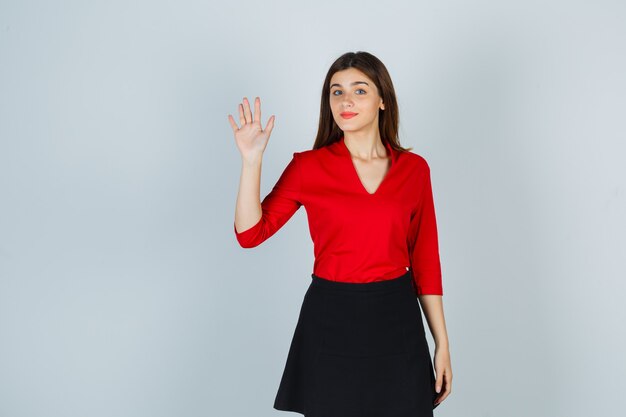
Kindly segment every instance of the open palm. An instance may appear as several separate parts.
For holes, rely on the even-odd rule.
[[[263,155],[274,125],[275,116],[271,116],[266,125],[265,129],[262,129],[261,122],[261,111],[260,98],[256,96],[255,103],[255,109],[253,118],[248,100],[245,96],[242,103],[239,104],[239,120],[242,127],[238,127],[232,115],[228,115],[229,120],[235,137],[236,144],[241,154],[244,159],[253,159]]]

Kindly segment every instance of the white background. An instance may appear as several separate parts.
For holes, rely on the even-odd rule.
[[[434,413],[442,417],[573,417],[614,415],[624,392],[626,237],[625,199],[626,7],[623,1],[356,1],[276,2],[112,1],[4,1],[0,3],[0,415],[5,417],[278,416],[272,405],[313,263],[313,249],[303,208],[265,244],[250,250],[239,248],[232,228],[241,161],[227,117],[244,97],[261,96],[263,126],[273,113],[277,121],[264,158],[261,194],[267,194],[295,151],[311,149],[317,128],[322,81],[330,64],[344,52],[365,50],[382,59],[392,76],[400,104],[401,141],[430,163],[439,232],[445,307],[454,376],[453,393]]]

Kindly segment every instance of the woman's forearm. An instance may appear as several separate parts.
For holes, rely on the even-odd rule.
[[[240,179],[235,212],[235,229],[239,233],[248,229],[255,225],[262,218],[262,211],[260,197],[260,181],[262,162],[262,154],[257,158],[250,160],[242,159],[241,175]]]
[[[442,296],[431,294],[426,294],[422,295],[417,295],[423,310],[431,333],[435,342],[437,348],[449,348],[449,343],[443,309],[443,305]]]

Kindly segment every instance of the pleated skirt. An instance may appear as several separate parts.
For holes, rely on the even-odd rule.
[[[296,412],[308,417],[432,417],[436,395],[434,373],[420,307],[410,270],[402,276],[388,280],[365,283],[352,283],[333,281],[311,274],[312,280],[305,294],[273,407],[278,410]]]

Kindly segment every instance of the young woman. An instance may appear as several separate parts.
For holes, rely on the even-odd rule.
[[[330,67],[323,84],[318,132],[313,149],[295,153],[270,193],[260,202],[260,180],[262,156],[274,125],[274,115],[270,117],[264,130],[261,125],[260,99],[256,97],[254,117],[246,97],[239,106],[239,128],[230,114],[229,119],[243,163],[235,214],[234,231],[239,244],[246,249],[258,246],[278,231],[303,204],[306,209],[315,258],[311,282],[305,295],[274,404],[274,409],[297,412],[309,417],[427,417],[450,394],[452,377],[449,347],[442,302],[443,294],[436,222],[429,166],[423,157],[400,146],[398,138],[398,108],[394,88],[387,70],[381,61],[367,52],[342,54]],[[436,345],[434,357],[435,375],[421,315],[422,307]]]

